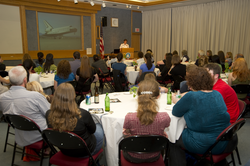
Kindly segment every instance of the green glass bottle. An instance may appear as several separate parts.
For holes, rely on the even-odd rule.
[[[167,104],[170,105],[172,104],[172,99],[171,88],[169,86],[167,96]]]
[[[108,112],[110,111],[110,99],[108,95],[108,93],[106,93],[105,102],[105,111]]]

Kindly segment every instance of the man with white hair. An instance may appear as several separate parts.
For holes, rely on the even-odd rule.
[[[9,80],[12,85],[10,90],[0,95],[0,109],[4,114],[8,114],[23,115],[31,119],[37,123],[41,130],[47,129],[47,125],[45,117],[46,112],[50,109],[50,105],[44,96],[38,92],[26,90],[25,86],[27,82],[27,74],[25,69],[21,66],[13,67],[9,72]],[[43,139],[41,135],[38,131],[21,131],[16,129],[15,132],[16,143],[21,146],[26,146],[34,143]]]
[[[203,55],[205,55],[205,52],[203,50],[199,50],[198,53],[198,58],[195,63],[196,66],[199,66],[199,62],[198,64],[199,58]]]

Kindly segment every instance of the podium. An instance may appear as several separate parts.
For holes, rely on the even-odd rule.
[[[127,58],[130,54],[130,57],[128,58],[134,58],[134,48],[121,48],[121,52],[126,59],[129,59]]]

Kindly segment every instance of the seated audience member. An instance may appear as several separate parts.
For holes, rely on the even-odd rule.
[[[178,53],[175,49],[172,54],[173,55],[178,55]]]
[[[42,87],[40,83],[36,81],[31,81],[33,82],[28,82],[26,85],[26,89],[29,91],[35,91],[40,93],[46,98],[49,103],[51,103],[52,99],[53,96],[51,94],[50,96],[45,94]]]
[[[118,53],[117,58],[117,63],[112,64],[112,69],[117,70],[121,70],[119,71],[125,75],[127,74],[126,69],[127,66],[125,66],[127,65],[122,62],[123,58],[123,57],[122,53]]]
[[[222,71],[226,70],[225,69],[225,56],[223,51],[219,51],[218,54],[220,61],[220,63],[222,67]]]
[[[154,55],[151,49],[147,49],[146,53],[152,54],[151,55],[151,62],[154,63],[154,60],[153,55]]]
[[[144,80],[152,80],[156,81],[156,78],[154,74],[153,73],[149,73],[145,75]],[[165,87],[163,87],[159,85],[160,92],[163,93],[167,93],[168,91],[169,90]]]
[[[42,52],[38,52],[37,55],[38,59],[35,61],[36,67],[40,67],[38,66],[43,67],[43,63],[45,62],[44,55]]]
[[[159,87],[158,83],[154,80],[145,80],[140,83],[137,93],[138,95],[138,105],[137,112],[133,113],[128,113],[125,117],[123,128],[123,133],[125,136],[136,135],[160,135],[168,137],[164,130],[165,128],[169,127],[170,123],[170,118],[167,112],[158,112],[158,105],[157,100],[160,94]],[[124,151],[123,154],[125,159],[135,163],[148,162],[152,162],[157,161],[160,155],[160,152],[141,154],[133,153]]]
[[[32,62],[33,69],[36,68],[36,65],[30,55],[26,53],[26,54],[23,55],[22,60],[22,64],[19,65],[21,66],[26,59],[30,59]]]
[[[91,83],[94,82],[98,81],[99,78],[97,74],[96,69],[90,66],[89,57],[86,55],[85,54],[82,58],[81,62],[81,66],[77,69],[76,74],[76,79],[77,83],[76,90],[78,92],[88,92],[91,88]]]
[[[95,54],[93,57],[94,61],[92,64],[92,68],[93,66],[99,74],[100,72],[99,67],[101,69],[105,77],[106,76],[109,74],[109,71],[106,64],[103,60],[99,58],[99,56]]]
[[[80,58],[80,53],[77,51],[76,50],[73,54],[74,61],[71,61],[69,62],[71,67],[71,71],[72,71],[75,76],[76,74],[76,70],[80,67],[81,63]]]
[[[221,74],[222,72],[222,67],[220,63],[220,60],[218,55],[213,55],[212,58],[212,63],[217,63],[219,66],[221,70]]]
[[[212,62],[212,51],[211,50],[207,50],[207,53],[206,54],[208,58],[208,62]]]
[[[27,82],[30,82],[35,81],[40,82],[40,76],[36,73],[32,73],[33,68],[32,63],[33,62],[29,59],[26,59],[25,61],[24,59],[23,66],[25,69],[27,73]]]
[[[76,78],[75,77],[71,70],[71,68],[69,62],[66,60],[61,60],[58,65],[57,72],[56,76],[55,74],[54,83],[54,89],[55,89],[62,83],[72,81]]]
[[[180,84],[180,93],[184,93],[189,91],[192,90],[188,87],[187,82],[188,81],[182,81]],[[190,73],[194,72],[196,72],[194,71],[198,69],[196,65],[192,64],[190,64],[186,66],[186,75],[187,77],[188,73]]]
[[[171,53],[167,53],[166,55],[165,62],[164,66],[160,73],[158,74],[157,79],[158,80],[164,81],[165,80],[172,79],[170,78],[172,77],[168,76],[168,72],[170,69],[172,65],[171,63],[172,59],[172,55]]]
[[[181,89],[180,88],[180,82],[181,82],[185,79],[186,71],[186,65],[180,64],[180,57],[177,55],[173,55],[171,63],[172,63],[172,65],[169,71],[168,70],[168,75],[172,76],[174,82],[173,87],[172,91],[173,90]]]
[[[197,65],[198,67],[199,63],[198,62],[200,57],[203,55],[205,55],[205,52],[203,50],[199,50],[198,53],[198,57],[195,63],[195,65]]]
[[[101,124],[97,123],[96,125],[90,113],[87,111],[78,107],[75,101],[75,93],[74,89],[72,85],[68,83],[63,83],[58,86],[55,92],[51,105],[50,110],[47,111],[46,115],[46,119],[49,127],[60,132],[65,131],[70,131],[76,134],[83,139],[86,143],[92,155],[96,154],[102,147],[104,134]],[[86,151],[78,150],[60,149],[63,154],[68,156],[77,157],[88,157],[88,153]]]
[[[212,78],[205,68],[198,67],[198,70],[195,70],[195,72],[189,73],[186,77],[187,83],[189,87],[194,90],[187,93],[181,98],[179,99],[176,98],[175,94],[172,95],[174,106],[172,112],[173,115],[179,117],[184,117],[187,127],[183,130],[182,134],[175,144],[170,143],[170,152],[171,152],[169,156],[170,166],[186,166],[186,162],[185,151],[182,149],[185,149],[192,153],[199,154],[204,154],[208,149],[211,145],[215,143],[216,139],[223,130],[230,125],[230,117],[227,112],[227,108],[220,93],[214,90],[212,90],[213,86],[213,82]],[[237,136],[235,136],[232,142],[222,141],[217,144],[212,150],[212,154],[219,154],[228,152],[236,148],[237,144]]]
[[[189,58],[187,54],[187,50],[183,50],[182,53],[181,63],[182,62],[188,62],[189,60]]]
[[[234,60],[236,61],[237,58],[244,58],[244,55],[239,53],[237,55],[236,53]]]
[[[166,61],[166,57],[168,53],[167,52],[164,56],[164,59],[160,61],[157,62],[157,66],[159,67],[161,65],[165,65]],[[171,53],[171,55],[172,55],[172,54]]]
[[[200,57],[198,61],[198,66],[201,67],[206,66],[204,65],[208,64],[208,60],[207,56],[204,55],[200,56]]]
[[[230,123],[234,123],[237,119],[239,115],[239,108],[238,99],[236,94],[234,90],[226,83],[222,80],[220,78],[220,66],[219,68],[218,64],[212,63],[211,64],[207,64],[205,67],[209,72],[212,77],[214,82],[213,89],[214,90],[218,91],[222,96],[227,107],[227,112],[229,113],[230,117]]]
[[[2,63],[0,63],[0,75],[1,77],[5,77],[8,76],[8,72],[4,70],[6,70],[6,65]]]
[[[106,62],[107,66],[111,68],[113,66],[111,65],[117,62],[117,59],[113,53],[109,56],[108,57],[108,61]]]
[[[228,85],[231,86],[239,84],[245,84],[249,85],[250,83],[250,72],[248,68],[247,64],[244,58],[238,58],[234,63],[233,68],[233,72],[229,74],[228,79]],[[247,95],[248,94],[237,94],[237,97],[240,99],[245,99]]]
[[[145,63],[143,56],[143,52],[138,52],[138,57],[140,58],[136,60],[137,64],[138,64],[138,68],[140,68],[141,65]]]
[[[231,52],[227,52],[226,55],[225,59],[226,58],[225,62],[227,62],[230,67],[232,65],[233,57],[232,53]]]
[[[9,72],[9,77],[11,85],[10,90],[0,95],[0,108],[3,114],[10,114],[23,115],[33,120],[39,126],[41,131],[47,128],[47,124],[46,122],[45,115],[47,111],[50,107],[50,105],[46,99],[43,95],[37,92],[31,91],[26,90],[25,86],[27,82],[27,74],[25,69],[21,66],[13,67]],[[15,139],[16,143],[20,146],[26,146],[34,143],[43,139],[41,135],[38,131],[27,131],[15,130]]]
[[[155,66],[152,62],[151,59],[151,54],[150,53],[146,53],[144,58],[145,64],[143,64],[140,66],[139,75],[140,75],[145,72],[154,72]]]
[[[56,71],[57,69],[56,65],[54,63],[53,56],[54,55],[50,53],[48,54],[47,54],[45,63],[43,65],[43,71],[45,72]]]

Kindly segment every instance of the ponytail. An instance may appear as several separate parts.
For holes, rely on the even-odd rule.
[[[151,96],[153,95],[147,94],[143,95],[138,96],[138,103],[137,116],[139,119],[141,124],[144,125],[149,125],[153,123],[156,115],[157,115],[158,111],[157,113],[158,105],[156,99]]]
[[[152,64],[151,55],[152,54],[148,53],[144,55],[146,56],[145,57],[147,61],[146,64],[149,71],[152,67]]]

